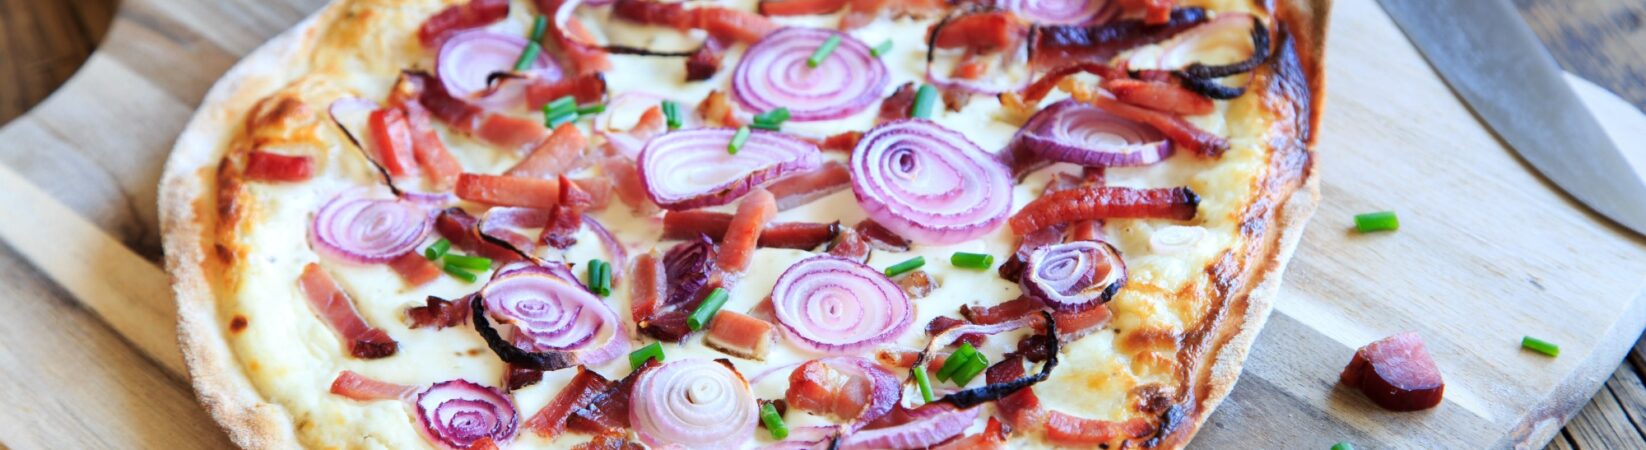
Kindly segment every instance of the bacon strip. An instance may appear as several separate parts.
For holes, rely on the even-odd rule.
[[[417,252],[413,251],[400,256],[392,260],[387,265],[411,286],[420,286],[438,278],[441,272],[440,268]]]
[[[848,0],[761,0],[757,8],[760,14],[772,16],[817,15],[826,14],[838,11],[846,6]]]
[[[312,158],[305,156],[284,155],[257,150],[252,150],[247,155],[245,175],[250,180],[273,182],[292,182],[305,181],[313,176],[313,163]]]
[[[574,410],[591,404],[600,396],[615,386],[613,382],[595,372],[579,365],[576,376],[545,406],[524,422],[524,427],[541,437],[554,438],[565,430],[568,419]]]
[[[849,154],[853,151],[861,139],[863,132],[857,131],[848,131],[829,136],[817,144],[821,150],[828,151],[832,151]]]
[[[436,218],[435,229],[441,236],[451,242],[456,248],[504,263],[520,260],[520,256],[505,248],[479,238],[477,234],[478,219],[459,208],[453,207],[442,211]]]
[[[866,219],[855,226],[855,230],[870,245],[881,250],[896,252],[905,252],[909,250],[911,244],[908,240],[870,219]]]
[[[763,360],[768,353],[775,339],[774,328],[771,323],[743,314],[727,310],[723,310],[718,312],[710,323],[709,328],[704,337],[705,344],[722,352],[735,356],[748,359]]]
[[[528,109],[535,111],[553,101],[570,95],[580,104],[599,103],[605,98],[608,86],[603,73],[596,73],[555,80],[549,80],[538,78],[531,79],[525,88]]]
[[[663,302],[667,294],[668,283],[662,259],[654,250],[636,257],[632,271],[635,284],[630,289],[631,297],[630,302],[631,316],[637,323],[650,317],[655,312],[658,305]]]
[[[636,382],[641,375],[660,365],[656,360],[648,360],[644,365],[628,374],[621,380],[585,402],[580,403],[567,420],[569,430],[592,434],[608,434],[625,432],[630,425],[629,420],[630,397]]]
[[[450,152],[441,139],[433,126],[430,114],[420,103],[413,101],[401,103],[400,107],[404,112],[413,140],[413,155],[428,180],[436,190],[443,191],[451,189],[455,184],[457,178],[463,171],[461,164]]]
[[[349,297],[340,288],[329,274],[317,264],[312,262],[306,265],[299,279],[299,285],[313,308],[344,341],[352,356],[363,359],[376,359],[393,355],[398,350],[398,343],[382,330],[371,326],[359,314]]]
[[[417,387],[386,382],[370,378],[348,370],[342,370],[330,386],[330,393],[359,401],[394,400],[409,400],[417,393]]]
[[[1079,63],[1064,65],[1048,71],[1037,80],[1025,88],[1022,92],[1022,101],[1032,105],[1037,104],[1065,79],[1070,76],[1080,73],[1090,73],[1106,80],[1111,79],[1124,78],[1128,75],[1123,70],[1100,62],[1093,62],[1089,63]]]
[[[1095,96],[1087,100],[1087,102],[1110,113],[1126,119],[1146,124],[1161,131],[1176,145],[1184,147],[1203,156],[1212,157],[1218,156],[1229,147],[1229,143],[1223,138],[1199,129],[1180,117],[1127,104],[1100,96]]]
[[[613,15],[619,18],[645,24],[669,26],[681,30],[700,29],[717,38],[729,41],[750,44],[757,42],[767,34],[777,30],[780,26],[766,18],[749,12],[717,7],[698,7],[688,9],[678,3],[668,3],[643,0],[617,0],[612,6]]]
[[[780,211],[804,205],[828,195],[847,189],[851,182],[851,174],[848,168],[843,164],[831,161],[816,170],[786,177],[766,187],[775,197]]]
[[[465,173],[458,178],[455,192],[458,197],[465,200],[496,206],[512,206],[542,209],[550,209],[557,205],[560,197],[560,184],[557,180]]]
[[[450,6],[426,20],[420,27],[417,33],[419,41],[427,48],[436,49],[449,37],[461,31],[485,26],[503,20],[509,13],[509,0],[471,0],[464,4]]]
[[[1176,84],[1162,81],[1147,81],[1117,78],[1104,80],[1101,85],[1122,102],[1162,112],[1181,115],[1202,115],[1211,113],[1216,109],[1212,100]]]
[[[433,296],[427,296],[425,306],[409,307],[406,314],[411,322],[411,329],[433,326],[437,329],[441,329],[459,326],[467,322],[469,315],[471,296],[467,296],[454,301],[449,301]]]
[[[572,169],[589,143],[575,124],[567,123],[555,129],[549,138],[545,140],[523,159],[506,171],[504,175],[514,177],[546,178],[558,176]]]
[[[917,95],[917,89],[914,82],[907,82],[899,87],[881,103],[876,123],[881,123],[908,118]]]
[[[839,231],[838,224],[829,224],[798,222],[769,223],[763,230],[758,240],[757,247],[766,248],[785,248],[807,250],[815,248],[832,240]],[[727,233],[733,219],[731,214],[703,211],[669,211],[664,214],[662,238],[666,240],[686,240],[695,239],[699,236],[706,236],[718,243]]]
[[[710,79],[721,67],[728,45],[720,38],[712,36],[704,40],[703,44],[688,57],[685,62],[687,81],[698,81]]]
[[[373,149],[377,150],[375,156],[377,161],[388,173],[391,177],[401,177],[416,173],[415,158],[413,154],[414,139],[404,112],[398,108],[382,108],[372,112],[369,117],[369,127]]]
[[[454,97],[431,75],[426,72],[402,72],[402,81],[397,83],[395,96],[414,95],[433,117],[448,124],[455,130],[491,145],[519,153],[526,153],[549,136],[550,131],[538,121],[491,113],[475,105]]]
[[[1195,217],[1200,198],[1188,187],[1144,189],[1120,187],[1093,187],[1058,192],[1045,195],[1029,203],[1009,220],[1013,232],[1022,235],[1051,226],[1083,220],[1095,220],[1111,218],[1129,218],[1190,220]]]
[[[1038,26],[1030,44],[1031,64],[1037,68],[1057,67],[1073,63],[1103,63],[1123,51],[1141,46],[1164,41],[1181,32],[1207,21],[1209,17],[1204,9],[1195,7],[1172,10],[1164,23],[1150,24],[1143,20],[1131,19],[1117,20],[1097,25],[1056,25]]]
[[[933,25],[928,34],[934,47],[944,49],[962,48],[981,53],[1016,48],[1028,33],[1028,29],[1008,11],[990,11],[961,15]]]
[[[743,198],[731,224],[727,229],[716,263],[717,269],[728,274],[740,274],[745,271],[751,261],[763,229],[777,213],[776,200],[771,193],[762,188],[758,188]]]
[[[785,401],[792,408],[842,420],[847,420],[855,417],[867,406],[873,395],[873,381],[866,376],[854,376],[853,373],[836,369],[823,360],[810,360],[795,368],[788,378],[789,385],[785,393]]]
[[[1045,426],[1046,436],[1051,442],[1065,445],[1088,446],[1109,443],[1121,438],[1134,439],[1144,438],[1154,433],[1154,426],[1142,418],[1135,418],[1122,422],[1083,418],[1066,414],[1055,410],[1048,410],[1045,414]]]

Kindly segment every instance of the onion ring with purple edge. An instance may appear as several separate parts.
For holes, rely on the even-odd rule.
[[[422,206],[403,200],[370,198],[364,189],[352,189],[341,192],[324,204],[316,214],[310,228],[309,237],[312,246],[319,252],[337,259],[359,263],[380,263],[389,261],[416,249],[424,240],[432,228],[432,214]]]
[[[1115,249],[1107,243],[1095,241],[1079,241],[1045,246],[1032,251],[1019,283],[1025,293],[1041,300],[1052,309],[1064,312],[1080,312],[1107,302],[1127,283],[1125,264]]]
[[[875,221],[899,235],[918,243],[951,244],[974,239],[990,232],[1004,222],[1011,209],[1013,181],[1009,170],[993,155],[979,148],[962,134],[923,119],[905,119],[879,125],[862,136],[851,157],[852,189],[859,203]]]
[[[859,262],[829,255],[818,255],[798,261],[778,277],[771,296],[774,314],[784,334],[790,342],[804,349],[827,354],[851,354],[894,339],[909,328],[913,321],[913,306],[904,292],[881,272]]]
[[[821,152],[815,145],[781,133],[758,130],[752,131],[736,155],[728,152],[728,145],[738,130],[719,128],[705,128],[670,132],[655,137],[647,142],[638,161],[641,180],[652,200],[665,209],[682,210],[721,205],[733,202],[754,188],[788,175],[816,169],[822,162]]]
[[[514,437],[519,422],[516,407],[510,399],[497,389],[459,379],[436,383],[417,394],[415,404],[420,423],[426,436],[449,448],[466,449],[478,441],[488,438],[498,445]]]
[[[1094,167],[1138,166],[1158,163],[1171,155],[1173,147],[1164,134],[1149,125],[1128,120],[1087,104],[1072,100],[1063,100],[1050,105],[1033,115],[1014,138],[1014,145],[1022,145],[1042,158]]]
[[[529,43],[522,37],[481,30],[460,32],[443,43],[437,55],[436,64],[437,76],[444,87],[453,97],[470,101],[482,107],[500,109],[523,107],[525,98],[524,83],[504,83],[493,86],[493,74],[512,71],[516,61]],[[557,80],[563,77],[562,69],[541,52],[528,69],[530,75],[547,80]]]
[[[748,49],[733,73],[732,88],[734,96],[741,105],[752,111],[763,112],[786,106],[790,112],[792,121],[816,121],[842,118],[865,110],[882,96],[889,79],[888,70],[882,61],[872,55],[869,47],[849,34],[823,29],[791,27],[773,32]],[[816,67],[809,67],[808,58],[831,36],[840,36],[839,46]]]
[[[759,408],[746,380],[726,362],[699,359],[688,359],[666,363],[641,374],[630,397],[629,422],[644,442],[655,447],[676,446],[693,449],[714,449],[737,448],[754,437]]]

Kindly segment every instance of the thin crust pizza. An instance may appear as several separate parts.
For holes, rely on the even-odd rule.
[[[176,145],[161,185],[166,261],[178,297],[180,339],[199,399],[238,445],[249,448],[1180,448],[1231,390],[1318,196],[1313,149],[1323,94],[1326,0],[336,0],[243,60],[217,83]]]

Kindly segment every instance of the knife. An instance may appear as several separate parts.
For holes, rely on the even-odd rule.
[[[1557,64],[1507,0],[1379,0],[1383,7],[1451,88],[1499,136],[1548,179],[1599,214],[1646,236],[1646,184],[1564,80]]]

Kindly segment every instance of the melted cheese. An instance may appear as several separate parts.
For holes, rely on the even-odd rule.
[[[389,6],[355,0],[339,22],[322,25],[322,44],[314,56],[312,73],[282,91],[307,103],[311,114],[273,130],[251,130],[267,145],[320,158],[319,174],[311,181],[294,184],[250,183],[251,217],[237,236],[248,251],[222,301],[223,324],[238,315],[249,319],[249,328],[230,336],[241,365],[265,398],[290,414],[302,443],[316,448],[427,448],[412,409],[394,401],[359,402],[328,393],[328,387],[341,369],[388,381],[421,386],[455,378],[500,385],[503,365],[466,326],[443,330],[408,328],[404,311],[430,295],[454,299],[481,287],[444,276],[427,286],[411,289],[384,265],[354,265],[324,260],[365,317],[400,342],[400,352],[382,360],[349,358],[336,336],[307,304],[295,281],[306,263],[319,260],[306,239],[313,212],[337,191],[377,182],[368,164],[319,113],[333,99],[351,94],[381,100],[402,67],[432,67],[432,53],[417,45],[410,31],[441,7],[437,0],[408,1]],[[1162,164],[1108,170],[1109,184],[1134,187],[1189,186],[1203,197],[1198,216],[1191,224],[1210,231],[1196,246],[1172,255],[1154,255],[1149,245],[1151,234],[1175,221],[1108,220],[1105,231],[1126,262],[1131,281],[1110,304],[1115,317],[1110,327],[1065,347],[1064,362],[1050,380],[1035,387],[1046,406],[1085,418],[1121,420],[1137,415],[1135,388],[1148,385],[1177,390],[1174,337],[1203,317],[1207,264],[1239,242],[1238,222],[1268,161],[1257,103],[1248,96],[1232,103],[1219,101],[1217,113],[1189,119],[1202,128],[1231,137],[1232,149],[1220,159],[1203,159],[1180,152]],[[1016,239],[1003,227],[975,241],[949,246],[917,246],[908,253],[875,252],[869,264],[877,269],[919,255],[939,288],[916,302],[915,324],[892,345],[913,349],[925,345],[924,325],[937,316],[957,317],[960,305],[997,303],[1018,297],[1018,287],[992,273],[950,267],[947,257],[957,251],[1010,255]],[[646,91],[694,104],[712,89],[724,89],[744,46],[735,47],[714,79],[686,84],[680,59],[612,55],[615,68],[607,74],[611,92]],[[885,19],[851,34],[872,45],[890,38],[894,50],[881,57],[892,71],[886,94],[906,81],[922,81],[926,20]],[[729,358],[749,379],[779,369],[753,386],[760,398],[782,398],[788,365],[816,357],[779,342],[765,362],[733,358],[707,348],[696,335],[680,345],[665,345],[668,359]],[[990,96],[976,96],[958,112],[940,112],[935,119],[987,149],[1003,148],[1018,126],[997,118],[998,103]],[[736,285],[725,308],[745,312],[768,294],[781,271],[810,252],[760,248],[750,274]],[[694,36],[606,19],[604,9],[583,8],[583,19],[615,41],[657,48],[691,48]],[[666,249],[671,243],[658,244],[659,218],[636,216],[616,202],[597,216],[634,252]],[[866,216],[848,190],[780,214],[776,220],[855,223]],[[519,158],[446,131],[442,135],[468,172],[499,173]],[[546,372],[543,381],[512,393],[523,421],[547,403],[569,379],[574,371]],[[816,136],[872,127],[877,105],[838,121],[785,124],[785,132]],[[1013,189],[1014,210],[1035,199],[1053,173],[1079,170],[1062,164],[1037,172]],[[544,256],[578,262],[607,257],[586,229],[569,251],[545,251]],[[523,429],[509,448],[567,448],[588,438],[571,433],[549,443]],[[490,27],[499,32],[524,35],[535,8],[518,0],[508,20]],[[783,24],[834,27],[838,15],[779,19]],[[1007,336],[989,339],[984,351],[995,361],[1018,339]],[[630,371],[625,357],[593,369],[615,380]],[[626,282],[607,300],[629,322]],[[826,423],[823,419],[793,411],[790,426]],[[1042,446],[1032,432],[1014,436],[1013,445]],[[1215,10],[1247,9],[1242,2],[1211,5]],[[724,6],[753,9],[753,0],[737,0]],[[749,446],[771,442],[759,431]]]

